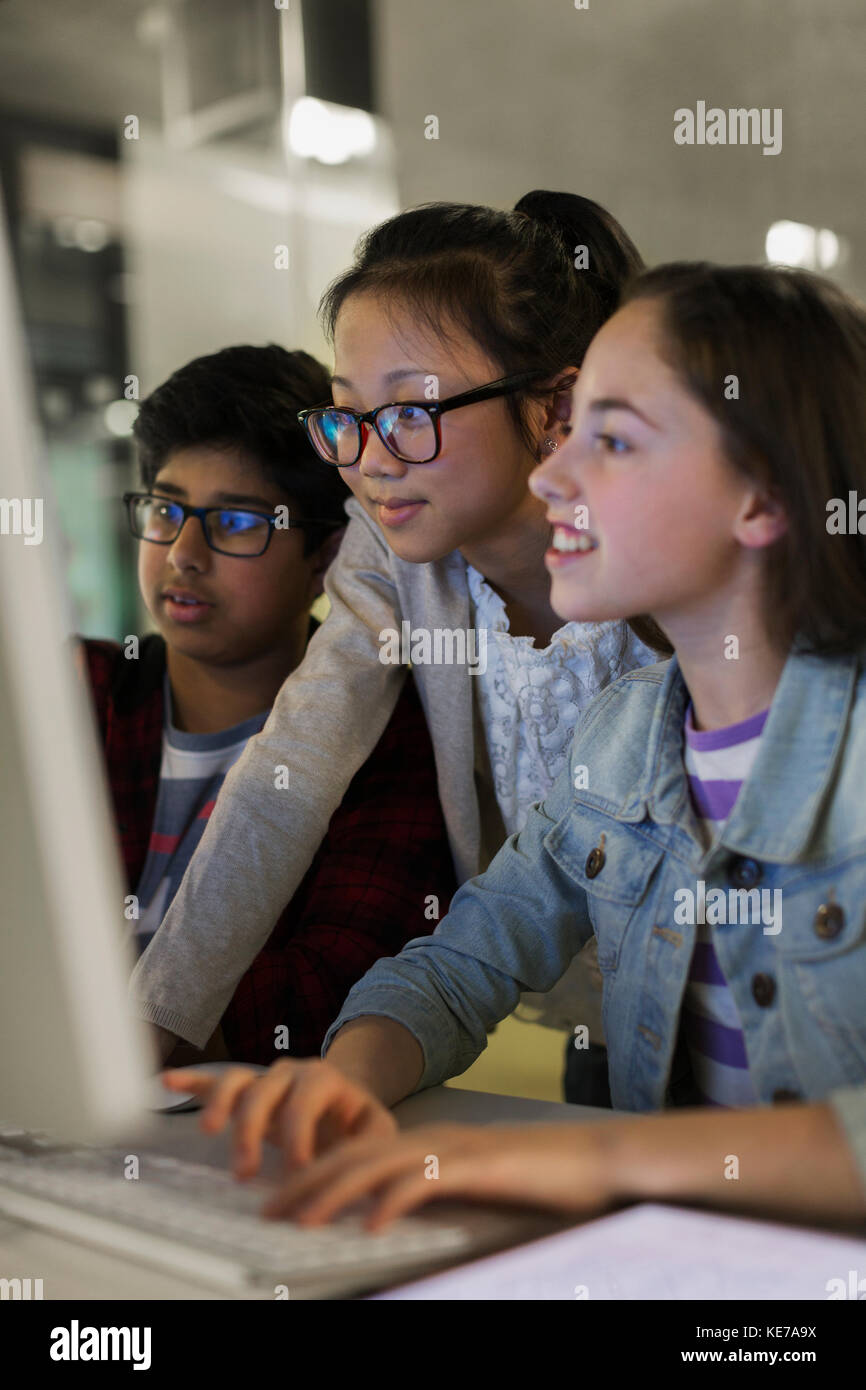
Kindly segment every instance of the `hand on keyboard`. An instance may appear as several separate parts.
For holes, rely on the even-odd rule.
[[[609,1121],[600,1124],[574,1123],[491,1125],[440,1124],[410,1129],[386,1140],[375,1137],[355,1139],[288,1176],[262,1210],[265,1217],[286,1219],[311,1227],[329,1223],[357,1204],[369,1204],[362,1225],[374,1232],[425,1204],[440,1199],[473,1200],[530,1206],[576,1216],[600,1214],[623,1196],[610,1142],[620,1127]]]
[[[262,1140],[267,1139],[283,1148],[287,1167],[302,1166],[345,1140],[359,1138],[384,1139],[396,1133],[397,1125],[389,1110],[372,1094],[326,1061],[285,1059],[274,1063],[266,1073],[259,1073],[241,1065],[216,1075],[183,1068],[163,1074],[163,1084],[170,1090],[192,1092],[206,1103],[200,1117],[200,1127],[210,1133],[218,1133],[234,1120],[233,1167],[236,1178],[253,1177],[260,1168]]]

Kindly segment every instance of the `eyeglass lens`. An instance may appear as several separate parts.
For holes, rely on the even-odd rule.
[[[260,515],[235,509],[211,510],[206,517],[209,539],[213,546],[231,554],[259,554],[265,546],[269,529],[268,521]],[[136,499],[133,503],[133,522],[135,534],[142,539],[164,544],[173,541],[179,535],[183,522],[183,512],[179,506],[164,499],[150,497]]]
[[[376,417],[379,434],[391,452],[408,462],[424,462],[435,456],[437,447],[436,431],[432,418],[422,406],[397,404],[383,408]],[[316,448],[328,461],[347,466],[357,460],[361,451],[361,427],[351,414],[335,409],[327,409],[311,418],[311,431]]]

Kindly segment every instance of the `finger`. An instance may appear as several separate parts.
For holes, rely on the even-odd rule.
[[[329,1169],[314,1176],[305,1189],[294,1190],[287,1185],[267,1204],[263,1214],[271,1217],[290,1216],[304,1227],[322,1224],[376,1190],[381,1183],[412,1169],[419,1161],[416,1151],[395,1153],[392,1147],[384,1148],[378,1140],[374,1150],[359,1154],[355,1148],[355,1140],[319,1163],[332,1165]]]
[[[214,1075],[191,1069],[172,1068],[160,1072],[160,1078],[163,1086],[172,1091],[189,1092],[198,1096],[205,1096],[212,1091],[218,1079]]]
[[[313,1197],[321,1188],[340,1176],[347,1166],[351,1168],[366,1156],[382,1153],[381,1140],[351,1140],[341,1144],[325,1155],[315,1158],[309,1163],[296,1169],[283,1180],[278,1190],[274,1192],[266,1205],[265,1215],[287,1215],[297,1206]]]
[[[396,1219],[444,1195],[436,1182],[425,1179],[424,1174],[413,1171],[388,1181],[377,1193],[374,1206],[364,1219],[364,1227],[372,1233],[383,1229]],[[449,1191],[448,1196],[456,1195],[453,1191]]]
[[[316,1155],[321,1156],[331,1151],[334,1147],[351,1139],[380,1139],[392,1137],[398,1130],[397,1121],[374,1100],[361,1103],[357,1111],[345,1110],[341,1113],[334,1107],[322,1117],[316,1131]]]
[[[233,1147],[233,1166],[235,1174],[240,1178],[251,1176],[259,1170],[263,1142],[269,1133],[282,1105],[291,1103],[291,1095],[299,1070],[290,1063],[277,1063],[266,1073],[257,1077],[256,1084],[249,1087],[236,1105]]]
[[[345,1134],[359,1107],[361,1092],[355,1101],[351,1084],[342,1075],[330,1068],[310,1066],[298,1079],[293,1103],[283,1108],[280,1117],[280,1140],[283,1148],[287,1167],[292,1168],[308,1164],[316,1154],[319,1125],[324,1126],[327,1116],[332,1124],[328,1142],[335,1143]]]
[[[233,1067],[215,1077],[215,1083],[199,1121],[200,1127],[210,1133],[218,1133],[224,1129],[239,1099],[249,1087],[258,1080],[258,1074],[244,1067]]]
[[[399,1162],[403,1155],[414,1155],[419,1162],[432,1149],[441,1155],[448,1144],[452,1145],[462,1139],[462,1129],[454,1126],[431,1126],[400,1137],[395,1134],[396,1124],[389,1112],[382,1112],[387,1131],[384,1137],[380,1136],[347,1139],[329,1152],[287,1176],[266,1205],[263,1215],[287,1216],[302,1205],[315,1199],[319,1192],[340,1179],[345,1172],[358,1170],[359,1164],[384,1158]]]
[[[525,1176],[509,1183],[498,1181],[492,1170],[490,1152],[461,1152],[464,1136],[443,1132],[437,1149],[443,1172],[433,1180],[426,1175],[426,1159],[412,1171],[382,1185],[376,1196],[376,1201],[364,1219],[364,1226],[371,1231],[377,1231],[407,1212],[438,1199],[468,1199],[511,1202],[519,1205],[532,1204],[533,1199],[526,1195]],[[425,1149],[434,1147],[435,1134],[429,1133]]]
[[[352,1124],[349,1132],[353,1137],[386,1138],[399,1132],[396,1120],[390,1111],[386,1111],[378,1102],[369,1101],[360,1108]]]

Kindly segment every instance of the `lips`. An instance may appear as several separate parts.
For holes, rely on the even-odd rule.
[[[371,499],[377,509],[377,517],[381,526],[391,529],[401,526],[416,516],[426,503],[424,500],[392,497],[385,500]]]
[[[190,625],[207,622],[213,604],[192,591],[184,589],[166,589],[161,595],[164,613],[169,620],[175,624]]]
[[[587,530],[576,528],[548,517],[553,525],[552,541],[544,556],[545,567],[552,574],[562,569],[584,563],[588,563],[587,557],[598,548],[598,542]]]
[[[578,530],[570,526],[562,524],[556,524],[553,531],[552,548],[556,553],[586,553],[597,548],[598,543],[587,530]]]
[[[390,510],[394,510],[413,505],[418,505],[422,503],[424,499],[415,499],[399,497],[394,497],[386,499],[380,499],[370,498],[374,505]]]
[[[178,602],[187,604],[191,606],[195,604],[206,606],[213,606],[210,602],[192,591],[178,588],[171,588],[162,592],[162,599],[169,599],[174,602]]]

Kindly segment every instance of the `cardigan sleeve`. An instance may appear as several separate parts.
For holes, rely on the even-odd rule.
[[[317,1055],[328,1027],[338,1013],[349,990],[380,957],[395,955],[409,939],[434,929],[439,916],[444,915],[456,886],[451,855],[439,798],[432,745],[413,679],[407,679],[393,715],[373,754],[356,774],[306,877],[266,945],[242,979],[221,1024],[223,1035],[232,1058],[266,1065],[284,1055]]]

